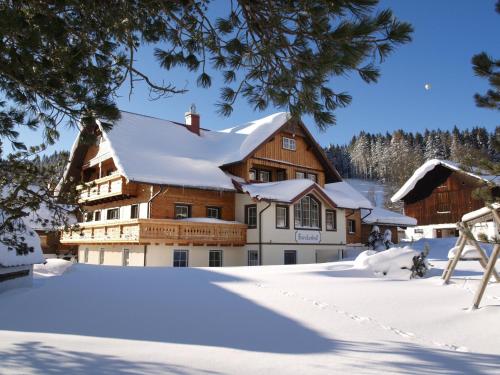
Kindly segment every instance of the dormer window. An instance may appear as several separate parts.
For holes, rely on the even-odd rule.
[[[283,137],[282,141],[282,145],[283,149],[294,151],[296,150],[296,143],[295,139],[286,137]]]

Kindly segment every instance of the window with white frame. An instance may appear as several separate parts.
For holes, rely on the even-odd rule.
[[[104,260],[105,250],[104,248],[101,248],[99,252],[99,263],[100,265],[104,264]]]
[[[326,210],[325,214],[326,218],[325,217],[326,225],[326,230],[329,231],[336,231],[337,229],[337,221],[336,210]]]
[[[288,218],[288,206],[281,205],[277,205],[276,208],[276,228],[283,229],[285,229],[289,227]]]
[[[85,248],[84,253],[84,263],[88,263],[89,257],[89,249],[87,248]]]
[[[248,266],[257,266],[259,265],[258,252],[257,250],[248,250],[247,256],[248,263],[247,261]]]
[[[85,215],[85,221],[88,222],[92,221],[93,219],[93,212],[86,212]]]
[[[100,221],[101,219],[101,211],[98,210],[94,212],[94,221]]]
[[[173,267],[187,267],[188,265],[188,251],[186,250],[174,250],[173,259]]]
[[[320,203],[316,199],[309,195],[307,195],[294,205],[295,227],[298,228],[307,228],[320,229]]]
[[[355,220],[350,219],[347,221],[348,227],[348,231],[351,235],[352,234],[356,233],[356,224]]]
[[[209,253],[209,267],[222,267],[223,265],[223,251],[221,250],[210,250]]]
[[[296,179],[305,179],[305,174],[306,173],[297,171],[295,175],[296,175]]]
[[[207,218],[221,219],[220,210],[221,212],[220,207],[207,207]]]
[[[175,206],[175,218],[178,219],[182,219],[189,218],[190,216],[190,207],[189,205],[177,204]]]
[[[129,266],[129,263],[130,253],[129,249],[123,249],[122,260],[122,265],[125,266]]]
[[[108,209],[107,212],[107,220],[110,220],[119,219],[119,208],[114,208],[112,209]]]
[[[292,138],[284,137],[283,138],[282,143],[282,147],[285,149],[295,151],[296,149],[296,140]]]

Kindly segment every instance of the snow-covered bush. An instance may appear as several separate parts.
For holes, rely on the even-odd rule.
[[[361,253],[354,262],[354,268],[369,270],[376,276],[386,276],[394,278],[403,278],[405,279],[424,276],[428,268],[427,258],[428,250],[424,250],[424,252],[420,253],[408,247],[402,248],[393,248],[383,251],[377,252],[373,250],[368,250]]]
[[[382,234],[379,227],[376,225],[374,225],[370,234],[368,238],[368,245],[370,249],[375,250],[384,250],[388,249],[393,245],[392,240],[392,234],[390,230],[386,229],[383,235]]]

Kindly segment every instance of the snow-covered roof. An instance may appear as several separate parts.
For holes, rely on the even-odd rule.
[[[399,190],[392,196],[391,201],[396,202],[404,198],[408,193],[414,189],[416,185],[425,175],[436,167],[440,165],[445,167],[454,171],[458,171],[466,174],[470,176],[481,180],[485,182],[493,182],[497,176],[493,176],[484,174],[480,171],[475,171],[475,173],[464,171],[458,164],[451,161],[436,159],[431,159],[418,168],[413,174]]]
[[[0,267],[6,267],[37,264],[44,262],[44,259],[39,238],[37,234],[29,225],[29,220],[25,218],[23,220],[26,227],[26,231],[22,235],[27,246],[33,248],[33,250],[24,255],[22,254],[18,254],[16,250],[7,246],[4,243],[0,242]],[[11,238],[7,233],[3,238]]]
[[[499,210],[500,208],[500,204],[498,203],[493,203],[490,208],[487,206],[471,212],[467,213],[462,216],[462,221],[465,222],[474,220],[483,217],[481,216],[486,216],[490,214],[492,209],[495,210]]]
[[[103,133],[104,142],[100,145],[103,151],[91,160],[113,157],[119,173],[130,181],[224,190],[235,190],[231,177],[221,170],[220,166],[240,161],[246,157],[287,122],[291,116],[287,113],[281,112],[235,127],[219,131],[200,130],[199,136],[190,131],[186,126],[166,120],[128,112],[122,110],[120,119],[116,121],[110,131],[105,131],[102,126],[103,121],[97,121]],[[78,138],[73,145],[70,161],[72,160],[79,143]],[[63,177],[66,178],[69,171],[69,164]]]
[[[290,180],[287,180],[275,182],[246,184],[241,184],[242,191],[248,193],[253,198],[260,200],[268,200],[291,203],[295,198],[308,189],[316,185],[318,189],[322,189],[313,181],[308,179],[294,179]]]
[[[363,222],[367,224],[391,224],[401,226],[413,226],[417,225],[417,219],[407,216],[385,209],[378,207],[374,207],[371,211],[366,209],[361,209],[361,217],[363,218]]]
[[[366,198],[358,191],[345,181],[340,182],[332,183],[325,185],[325,192],[339,207],[352,209],[367,208],[372,208],[373,206],[370,201]]]

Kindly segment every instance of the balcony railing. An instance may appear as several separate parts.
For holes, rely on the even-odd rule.
[[[177,244],[197,244],[239,246],[246,244],[246,232],[247,226],[244,224],[193,222],[168,219],[135,219],[126,221],[111,221],[100,223],[81,223],[77,229],[61,233],[61,243],[70,244],[103,243],[127,243],[136,244],[158,242]]]
[[[114,198],[127,197],[134,196],[136,192],[135,185],[127,184],[124,178],[120,175],[111,175],[82,184],[77,186],[77,190],[80,190],[79,203],[86,203]]]

